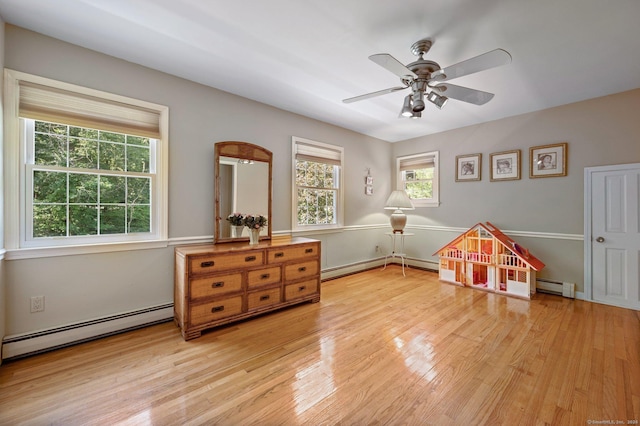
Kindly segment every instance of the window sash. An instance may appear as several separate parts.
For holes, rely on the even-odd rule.
[[[153,207],[153,194],[155,190],[157,181],[155,172],[155,158],[151,155],[155,150],[156,139],[149,139],[150,159],[150,172],[135,172],[118,170],[73,168],[66,166],[35,164],[35,124],[33,119],[22,119],[22,137],[26,146],[26,151],[24,179],[27,190],[24,194],[25,217],[24,224],[24,243],[29,246],[38,246],[49,244],[53,241],[58,241],[65,244],[103,242],[113,240],[123,240],[138,239],[145,235],[147,239],[153,234],[154,224],[157,220],[156,211]],[[97,233],[75,235],[70,232],[70,222],[71,218],[69,210],[72,205],[88,205],[95,204],[96,208],[100,209],[104,206],[122,206],[125,210],[125,221],[128,214],[128,210],[137,206],[149,206],[150,223],[148,232],[130,232],[126,227],[126,221],[124,232],[114,233],[101,233],[100,212],[97,212]],[[66,179],[69,179],[69,174],[82,174],[98,177],[98,185],[95,203],[74,203],[70,201],[68,182],[67,185],[65,202],[49,203],[39,203],[34,198],[34,175],[36,171],[66,173]],[[138,178],[148,178],[150,183],[149,194],[149,203],[131,204],[126,198],[124,203],[103,203],[100,199],[100,180],[102,176]],[[45,205],[55,205],[62,206],[66,209],[65,226],[66,230],[65,235],[47,236],[35,236],[34,222],[35,216],[34,209]],[[67,163],[71,152],[67,151]]]

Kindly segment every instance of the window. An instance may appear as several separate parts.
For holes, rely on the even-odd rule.
[[[4,141],[10,146],[9,155],[15,157],[17,166],[8,172],[20,182],[10,185],[9,197],[16,207],[8,212],[9,232],[7,249],[97,245],[105,243],[146,243],[166,240],[167,236],[167,164],[166,160],[167,108],[161,106],[8,70],[5,75],[6,87],[5,120],[8,138]]]
[[[27,157],[25,179],[30,194],[26,194],[27,226],[26,240],[33,240],[49,237],[68,237],[86,235],[97,235],[151,233],[151,202],[150,192],[154,175],[151,171],[151,146],[157,143],[154,139],[28,119],[23,119]]]
[[[439,205],[438,184],[438,152],[431,152],[407,156],[397,158],[398,182],[398,189],[404,189],[412,200],[415,207],[434,207]]]
[[[293,201],[293,230],[328,228],[334,228],[342,225],[342,174],[343,148],[336,146],[299,138],[293,136]]]

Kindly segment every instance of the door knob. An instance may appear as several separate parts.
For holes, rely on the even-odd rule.
[[[598,243],[602,243],[606,240],[604,238],[600,236],[601,237],[597,237],[596,240]]]

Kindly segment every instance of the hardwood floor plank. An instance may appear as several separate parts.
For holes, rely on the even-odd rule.
[[[640,416],[640,317],[638,312],[539,293],[530,302],[439,282],[435,273],[408,268],[404,278],[399,266],[392,265],[383,271],[377,269],[323,282],[321,302],[301,305],[206,332],[199,338],[185,342],[173,323],[166,323],[11,362],[0,367],[0,424],[129,425],[222,424],[300,425],[451,424],[542,424],[565,425],[586,424],[587,420],[637,420]]]

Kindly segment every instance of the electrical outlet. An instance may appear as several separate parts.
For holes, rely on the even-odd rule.
[[[33,313],[37,312],[41,312],[45,310],[45,301],[44,296],[32,296],[30,300],[30,312]]]
[[[376,245],[375,250],[376,253],[379,252],[379,247],[380,246]]]

